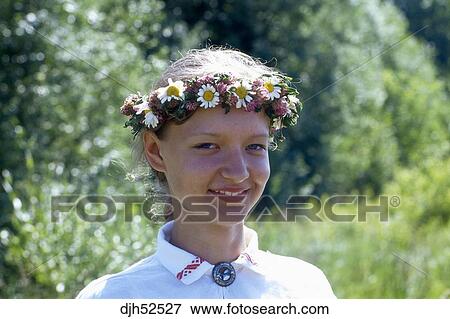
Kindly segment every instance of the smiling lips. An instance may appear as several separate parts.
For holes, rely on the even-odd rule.
[[[210,189],[209,188],[208,193],[216,195],[228,196],[232,196],[245,195],[248,193],[249,189],[244,189],[229,191],[231,190],[213,190]]]

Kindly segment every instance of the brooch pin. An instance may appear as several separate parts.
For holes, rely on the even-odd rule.
[[[235,269],[234,268],[231,263],[227,262],[221,262],[217,264],[216,264],[213,269],[212,274],[214,281],[220,286],[225,287],[230,285],[234,282],[236,275]]]

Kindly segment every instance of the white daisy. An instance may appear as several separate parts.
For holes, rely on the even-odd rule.
[[[219,100],[219,94],[214,87],[210,84],[205,84],[207,85],[201,85],[203,86],[199,89],[197,101],[201,102],[200,106],[206,109],[207,108],[212,108],[214,107],[218,104]]]
[[[171,78],[168,79],[169,84],[168,86],[161,88],[157,89],[158,95],[159,100],[160,99],[161,103],[165,103],[166,101],[170,101],[169,102],[173,99],[179,100],[183,100],[184,99],[184,95],[185,87],[183,82],[179,81],[173,82]]]
[[[269,92],[268,95],[269,99],[272,100],[275,98],[279,98],[280,96],[281,91],[281,87],[278,86],[279,82],[275,77],[273,77],[265,80],[263,85],[267,90]]]
[[[144,123],[147,127],[151,128],[155,128],[158,125],[159,121],[155,114],[150,110],[146,110],[148,111],[145,111],[145,116]]]
[[[238,97],[238,100],[236,104],[236,108],[239,108],[243,106],[245,107],[247,103],[247,102],[251,102],[252,98],[249,94],[251,90],[251,85],[246,81],[242,81],[234,86],[235,88],[234,94]]]

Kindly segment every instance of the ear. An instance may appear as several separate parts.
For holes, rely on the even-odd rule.
[[[147,130],[143,133],[144,154],[147,160],[151,167],[156,170],[165,173],[166,168],[164,161],[161,155],[160,146],[160,140],[153,131]]]

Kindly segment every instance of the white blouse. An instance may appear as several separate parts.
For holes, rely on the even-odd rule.
[[[232,264],[236,274],[234,282],[230,285],[225,287],[220,286],[213,280],[212,273],[213,265],[203,259],[173,245],[169,241],[174,221],[170,221],[160,228],[157,239],[157,249],[155,254],[141,260],[119,273],[106,275],[91,282],[80,292],[76,298],[106,298],[173,299],[197,298],[202,299],[216,299],[303,298],[336,298],[328,281],[323,272],[315,266],[297,258],[278,255],[258,249],[258,237],[255,231],[245,226],[245,234],[249,236],[247,247]]]

